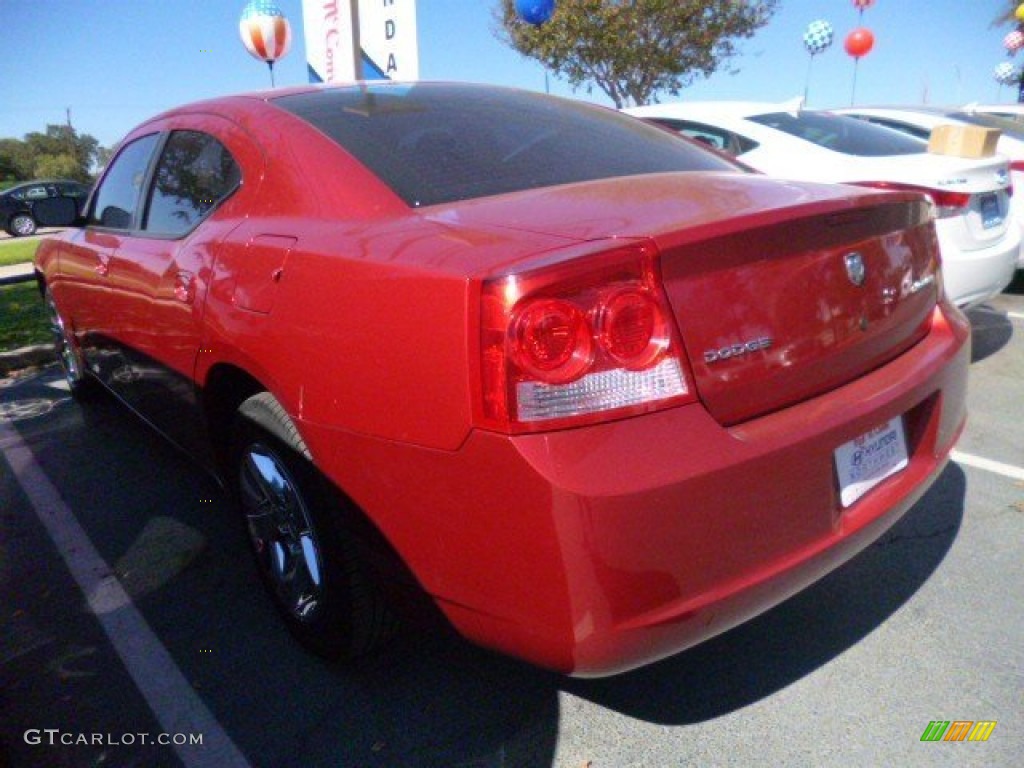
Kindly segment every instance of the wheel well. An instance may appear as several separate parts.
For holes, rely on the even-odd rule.
[[[231,435],[232,423],[240,405],[251,396],[267,390],[259,381],[241,369],[227,364],[217,364],[209,371],[201,396],[204,415],[208,432],[213,448],[218,470],[223,477],[227,464]]]
[[[415,624],[441,630],[450,626],[436,605],[385,536],[368,516],[343,489],[335,487],[341,501],[349,510],[347,520],[357,538],[358,545],[376,575],[390,604],[394,606],[403,617]],[[229,364],[217,364],[210,370],[201,396],[208,430],[221,479],[227,481],[229,475],[232,423],[241,405],[252,396],[269,390],[262,383],[241,369]]]

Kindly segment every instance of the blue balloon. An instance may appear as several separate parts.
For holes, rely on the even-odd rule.
[[[515,8],[516,12],[521,19],[530,24],[537,26],[541,25],[550,19],[553,14],[555,5],[555,0],[515,0]]]

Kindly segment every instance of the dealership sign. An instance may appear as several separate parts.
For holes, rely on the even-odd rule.
[[[343,82],[364,79],[417,80],[419,75],[415,0],[303,0],[303,24],[310,82]]]

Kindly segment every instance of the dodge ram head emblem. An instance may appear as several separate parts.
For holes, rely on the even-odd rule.
[[[860,286],[864,283],[866,276],[866,269],[862,255],[858,252],[851,252],[844,257],[844,261],[848,278],[856,286]]]

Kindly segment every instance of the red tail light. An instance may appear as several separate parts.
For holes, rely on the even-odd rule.
[[[1012,173],[1024,173],[1024,161],[1017,160],[1010,163],[1011,179],[1013,178]],[[1006,192],[1011,196],[1013,195],[1013,184],[1011,183]]]
[[[478,415],[483,426],[515,433],[570,427],[633,415],[693,400],[693,385],[658,274],[655,246],[647,242],[619,245],[598,253],[574,254],[572,259],[485,280],[481,288],[480,385]]]
[[[929,198],[935,205],[937,218],[946,218],[963,214],[963,210],[970,205],[971,195],[967,193],[885,181],[876,182],[857,182],[858,186],[889,190],[918,192]]]
[[[590,330],[586,317],[580,308],[566,300],[541,298],[526,303],[513,313],[511,324],[510,352],[518,366],[540,381],[551,384],[561,384],[577,379],[593,361],[593,345]]]
[[[603,299],[595,316],[597,330],[602,347],[611,359],[628,370],[641,370],[655,364],[669,348],[671,341],[671,324],[666,314],[649,292],[636,289],[625,289]]]

